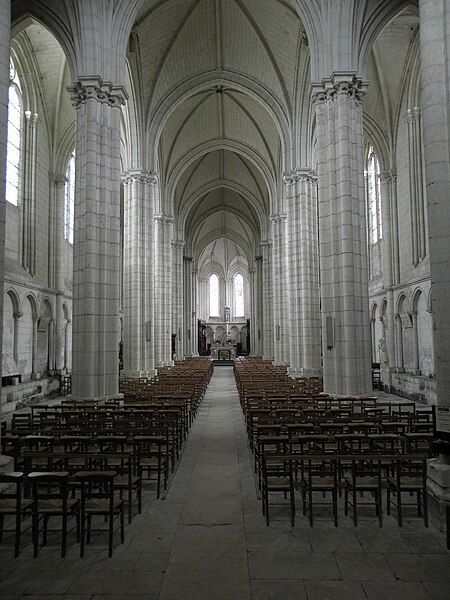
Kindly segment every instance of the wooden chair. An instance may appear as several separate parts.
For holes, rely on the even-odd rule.
[[[0,473],[0,542],[2,542],[3,534],[5,530],[4,523],[5,516],[10,516],[15,518],[15,540],[14,557],[18,558],[20,549],[21,527],[22,520],[26,517],[31,516],[32,501],[28,499],[23,499],[22,493],[23,485],[23,472],[13,472],[8,474]]]
[[[325,497],[327,493],[331,494],[334,524],[337,528],[338,522],[338,509],[337,505],[338,489],[338,465],[336,460],[322,455],[321,458],[303,460],[303,477],[300,483],[302,493],[303,509],[303,515],[309,514],[309,518],[310,526],[313,526],[313,505],[320,502],[313,497],[318,491]]]
[[[169,463],[169,452],[168,433],[166,429],[166,435],[139,435],[135,436],[133,441],[134,449],[136,475],[142,477],[144,471],[147,471],[150,480],[152,473],[156,473],[157,487],[157,498],[160,498],[161,488],[161,483],[163,478],[164,490],[167,486]]]
[[[35,472],[29,473],[28,478],[31,485],[32,493],[32,509],[33,523],[32,527],[33,543],[33,556],[38,557],[40,530],[40,522],[43,521],[43,545],[47,544],[48,526],[48,522],[51,517],[57,517],[61,518],[61,557],[65,557],[66,551],[68,518],[71,516],[76,516],[76,521],[77,541],[79,537],[79,500],[77,499],[68,497],[69,489],[69,473],[66,471],[58,472]]]
[[[108,545],[108,554],[111,558],[113,551],[114,517],[119,515],[121,538],[121,543],[124,543],[124,500],[115,497],[114,479],[117,474],[115,471],[79,471],[77,477],[81,486],[81,500],[80,513],[81,517],[80,538],[80,556],[84,557],[85,543],[90,543],[92,528],[92,517],[97,516],[107,517],[108,523],[109,540]]]
[[[423,516],[425,527],[428,527],[428,502],[426,482],[427,474],[426,455],[403,455],[394,461],[394,474],[387,477],[387,513],[390,514],[391,494],[395,494],[397,507],[397,518],[398,524],[401,528],[403,524],[403,515],[404,503],[402,499],[402,494],[406,492],[411,495],[416,495],[416,503],[419,516]]]
[[[271,455],[263,454],[261,458],[261,488],[262,512],[266,519],[266,523],[268,526],[270,521],[269,512],[269,496],[270,492],[283,493],[285,499],[289,493],[290,505],[290,520],[292,528],[295,523],[295,488],[293,462],[292,458],[289,458],[282,455]],[[270,475],[273,471],[273,464],[276,464],[276,475]],[[283,470],[280,469],[280,464],[283,465]]]
[[[351,469],[351,473],[345,476],[345,493],[344,497],[345,509],[345,515],[348,515],[348,505],[352,503],[354,525],[357,526],[358,522],[357,510],[358,506],[358,495],[367,492],[373,497],[375,508],[379,521],[379,526],[382,527],[382,475],[384,466],[382,459],[369,460],[365,460],[362,455],[361,458],[352,457]]]

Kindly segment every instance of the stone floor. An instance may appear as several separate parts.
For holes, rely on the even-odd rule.
[[[379,527],[371,508],[361,512],[360,525],[355,529],[350,518],[341,515],[338,529],[334,527],[328,507],[318,510],[313,529],[299,513],[295,528],[290,528],[287,507],[281,505],[273,508],[269,528],[265,524],[257,495],[239,402],[231,367],[222,366],[216,369],[176,471],[164,499],[156,501],[150,491],[146,492],[143,514],[135,517],[127,527],[125,545],[115,545],[113,558],[108,558],[104,536],[100,533],[88,547],[84,558],[80,560],[73,533],[70,539],[70,549],[65,559],[59,557],[58,538],[50,538],[48,545],[33,560],[29,530],[24,535],[19,559],[12,558],[12,542],[6,536],[0,548],[0,600],[10,599],[120,600],[266,600],[270,598],[277,600],[450,600],[450,553],[445,549],[445,534],[433,528],[425,529],[422,520],[412,513],[400,530],[394,517],[386,517],[383,529]]]

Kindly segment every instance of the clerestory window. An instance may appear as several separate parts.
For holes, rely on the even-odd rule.
[[[237,273],[234,278],[234,288],[235,310],[235,318],[242,318],[245,316],[244,301],[244,279],[241,273]]]
[[[6,200],[17,207],[19,198],[21,137],[22,129],[22,101],[20,83],[14,64],[11,59],[10,66],[10,82],[9,87],[8,110],[7,144],[6,167]]]
[[[219,277],[215,274],[211,274],[209,280],[209,289],[210,307],[209,312],[211,317],[216,317],[220,316],[219,309]]]
[[[70,157],[67,168],[66,175],[64,209],[64,238],[68,240],[70,244],[73,244],[74,226],[74,207],[75,185],[75,151],[73,151]]]
[[[369,238],[371,245],[375,244],[382,239],[381,193],[380,176],[380,164],[373,148],[371,146],[368,153],[367,171],[368,212]]]

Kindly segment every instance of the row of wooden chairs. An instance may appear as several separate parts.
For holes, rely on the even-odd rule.
[[[270,510],[269,494],[277,491],[278,503],[280,493],[289,498],[290,516],[291,526],[295,525],[296,504],[295,493],[300,492],[302,502],[303,516],[308,515],[310,526],[313,526],[313,519],[314,506],[322,502],[327,493],[331,496],[331,503],[326,504],[332,508],[334,525],[338,526],[338,499],[344,491],[344,514],[348,515],[348,509],[351,504],[354,526],[358,525],[358,507],[369,498],[374,507],[380,527],[383,523],[383,495],[386,494],[387,515],[390,515],[393,499],[396,504],[398,526],[402,526],[406,506],[403,499],[403,494],[415,495],[418,514],[423,517],[425,526],[428,527],[428,509],[426,483],[426,465],[427,455],[418,454],[410,455],[372,454],[363,455],[359,454],[335,455],[316,453],[297,454],[293,453],[276,453],[262,455],[261,497],[262,501],[262,511],[268,526],[270,522],[269,514]],[[369,493],[363,499],[364,491]]]
[[[61,558],[66,555],[67,546],[68,520],[73,517],[76,521],[76,538],[80,545],[80,557],[84,556],[85,544],[90,542],[94,517],[102,517],[108,521],[108,555],[112,557],[114,541],[114,518],[119,517],[121,544],[125,537],[124,515],[124,501],[115,494],[115,480],[117,473],[113,471],[77,471],[71,481],[70,473],[66,471],[29,472],[27,476],[22,472],[15,472],[7,474],[0,474],[0,543],[6,530],[4,519],[10,517],[14,524],[14,556],[18,558],[20,550],[22,522],[29,517],[32,521],[33,558],[38,556],[40,546],[47,544],[50,519],[60,518],[61,548]],[[30,490],[29,497],[24,496],[24,486]],[[78,497],[73,495],[75,484],[79,491]]]

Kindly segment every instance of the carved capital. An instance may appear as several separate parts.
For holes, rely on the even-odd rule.
[[[187,263],[192,263],[193,261],[193,257],[191,256],[183,256],[183,261]]]
[[[18,312],[13,313],[13,318],[16,320],[22,317],[23,316],[23,312],[18,311]]]
[[[272,240],[265,240],[260,242],[261,247],[266,248],[272,248],[273,244]]]
[[[152,185],[156,184],[158,180],[156,173],[152,171],[142,170],[131,170],[126,172],[121,175],[121,180],[124,185],[128,185],[131,183],[138,182],[147,185]]]
[[[74,107],[78,108],[89,99],[94,99],[99,102],[108,104],[113,107],[119,107],[125,103],[128,96],[123,86],[113,86],[111,82],[105,82],[99,77],[88,78],[80,77],[78,81],[71,87],[67,88],[71,96],[71,100]]]
[[[174,217],[170,215],[160,214],[158,214],[154,216],[154,220],[156,224],[157,223],[164,225],[169,225],[173,223],[174,221]]]
[[[283,181],[286,185],[290,185],[295,183],[304,182],[317,183],[317,176],[315,172],[308,168],[298,168],[292,170],[283,172]]]
[[[171,245],[173,248],[180,249],[184,248],[186,244],[186,242],[182,240],[172,240],[171,243]]]
[[[263,256],[261,255],[257,255],[259,256],[255,256],[255,262],[260,263],[263,261]]]
[[[332,73],[330,78],[324,78],[319,82],[312,82],[312,102],[316,104],[325,102],[327,100],[332,100],[340,95],[346,95],[360,102],[366,93],[368,85],[368,83],[359,78],[354,72],[336,71]]]
[[[270,214],[269,219],[272,224],[278,224],[283,223],[287,221],[287,214],[285,213],[281,213],[277,214],[271,215]]]

